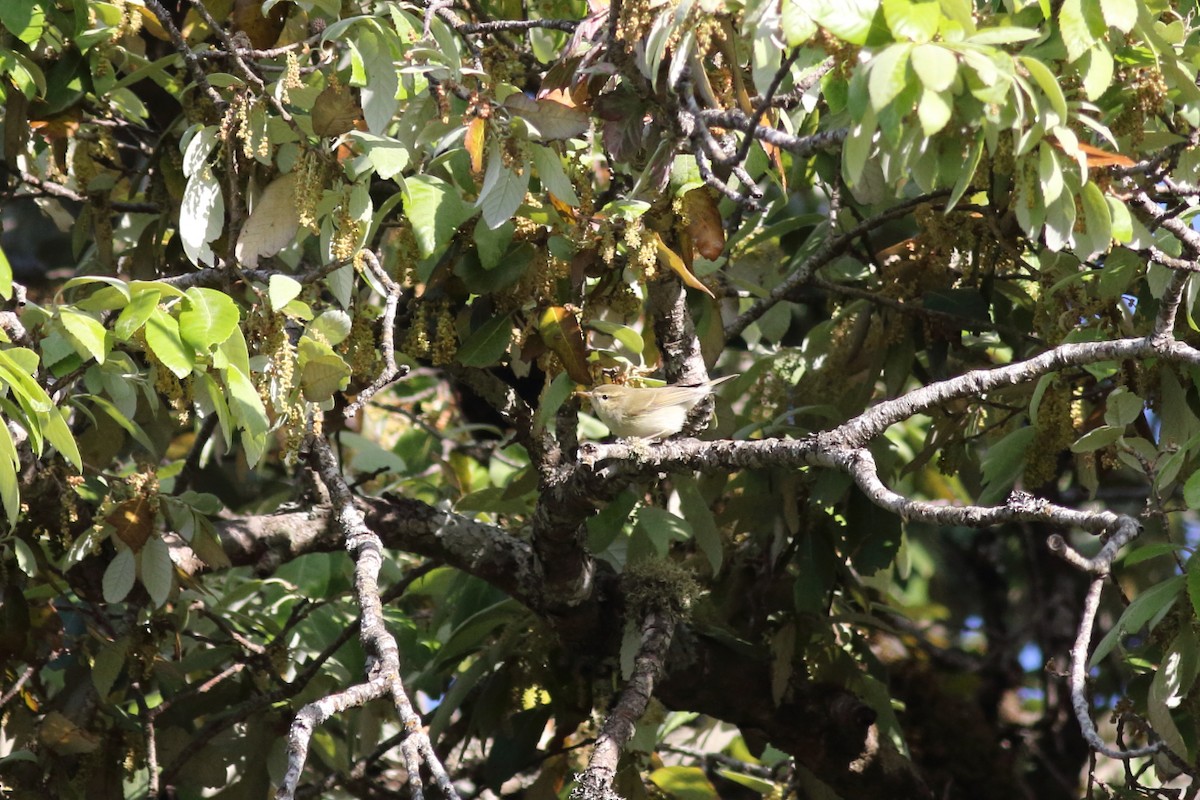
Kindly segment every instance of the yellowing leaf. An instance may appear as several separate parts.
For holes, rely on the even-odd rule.
[[[148,540],[153,529],[155,515],[147,499],[143,495],[120,503],[105,519],[114,528],[118,537],[135,553],[141,550]]]
[[[470,158],[472,173],[477,175],[483,171],[483,151],[486,129],[486,120],[481,117],[476,117],[468,124],[465,139],[465,146]]]
[[[707,778],[703,770],[697,767],[673,766],[656,769],[649,775],[650,781],[669,796],[678,800],[715,800],[719,797],[715,788]]]
[[[659,262],[667,266],[678,275],[687,286],[700,290],[709,296],[715,298],[711,290],[700,281],[687,267],[680,256],[670,249],[654,231],[649,234],[654,237],[658,254]]]
[[[295,194],[297,177],[295,172],[279,177],[267,186],[240,232],[234,253],[242,266],[249,269],[257,268],[260,257],[273,256],[293,241],[299,226],[299,210]]]
[[[568,307],[554,306],[544,310],[539,317],[538,331],[545,345],[555,353],[563,364],[568,375],[577,383],[591,385],[592,379],[587,364],[587,350],[582,331],[574,313]]]

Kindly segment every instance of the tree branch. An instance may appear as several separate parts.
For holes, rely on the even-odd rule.
[[[660,610],[651,610],[641,622],[641,641],[634,663],[633,672],[601,729],[587,767],[570,796],[574,800],[612,800],[620,797],[611,789],[621,753],[634,734],[637,722],[644,713],[653,694],[656,682],[663,673],[666,654],[670,645],[676,623],[672,614]]]
[[[275,796],[280,800],[292,800],[306,759],[309,742],[315,727],[336,713],[390,694],[407,737],[401,745],[414,798],[421,798],[420,771],[422,764],[429,771],[443,796],[452,800],[458,797],[406,693],[400,675],[399,646],[384,624],[378,579],[383,557],[383,543],[369,527],[341,473],[328,443],[322,437],[310,436],[307,442],[310,463],[329,491],[334,523],[355,563],[354,577],[355,595],[361,611],[360,639],[368,656],[368,681],[306,705],[294,718],[289,736],[287,772]]]

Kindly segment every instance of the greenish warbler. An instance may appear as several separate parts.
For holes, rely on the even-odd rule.
[[[738,376],[730,374],[696,386],[672,385],[657,387],[633,387],[625,385],[604,384],[578,394],[588,398],[595,413],[614,435],[623,438],[661,439],[676,434],[682,429],[691,410],[712,391],[714,386]]]

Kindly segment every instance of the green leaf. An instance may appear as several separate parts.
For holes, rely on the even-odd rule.
[[[77,400],[87,400],[105,412],[112,420],[149,453],[157,454],[158,449],[139,425],[128,418],[112,403],[108,399],[95,395],[86,394],[78,396]]]
[[[1108,425],[1123,427],[1133,423],[1142,414],[1146,405],[1144,399],[1123,387],[1119,387],[1111,392],[1107,398],[1104,417],[1105,421]]]
[[[781,18],[781,29],[789,48],[797,47],[809,40],[817,31],[817,25],[805,9],[804,4],[801,0],[783,0]]]
[[[232,435],[233,431],[229,408],[224,393],[211,375],[207,372],[197,374],[198,385],[203,390],[203,394],[198,394],[197,399],[204,414],[216,413],[219,426],[227,448],[232,446]]]
[[[1129,33],[1136,24],[1138,16],[1138,0],[1100,0],[1100,5],[1103,17],[1106,24],[1117,29],[1123,33]]]
[[[1114,60],[1105,42],[1100,42],[1090,49],[1078,63],[1081,71],[1081,77],[1085,95],[1089,101],[1095,101],[1110,87],[1114,73]]]
[[[1014,26],[1007,27],[997,27],[981,29],[967,38],[968,42],[975,45],[996,45],[1013,44],[1038,38],[1041,34],[1037,30]]]
[[[403,142],[392,138],[359,131],[352,131],[349,136],[360,144],[367,159],[378,176],[383,179],[391,179],[403,172],[411,163],[410,152]]]
[[[1185,579],[1184,575],[1176,575],[1166,579],[1140,594],[1124,611],[1114,627],[1097,648],[1089,662],[1089,666],[1094,666],[1099,663],[1123,633],[1139,631],[1171,607],[1184,587]],[[1114,640],[1109,643],[1110,636]]]
[[[105,601],[109,603],[117,603],[123,601],[133,587],[136,579],[136,558],[134,552],[128,548],[121,548],[105,570],[102,579],[102,591]]]
[[[502,156],[499,146],[494,144],[490,151],[487,168],[476,206],[482,209],[482,218],[489,227],[494,229],[511,220],[523,201],[528,187],[529,177],[528,166],[519,173],[504,165]]]
[[[1145,264],[1144,259],[1134,251],[1124,248],[1116,248],[1105,257],[1098,284],[1098,295],[1104,299],[1114,299],[1130,289]]]
[[[460,225],[475,214],[475,210],[460,198],[457,191],[440,179],[425,174],[406,178],[404,182],[404,208],[406,218],[411,222],[421,257],[426,258],[442,249],[457,232]]]
[[[869,62],[868,86],[871,106],[877,113],[881,111],[906,88],[908,81],[909,56],[913,48],[912,44],[902,43],[888,46]]]
[[[154,288],[133,293],[131,300],[120,313],[114,325],[113,331],[115,336],[122,341],[126,341],[145,324],[157,306],[162,293]]]
[[[186,307],[181,311],[178,322],[180,335],[185,343],[197,352],[206,353],[229,338],[240,319],[240,312],[234,301],[227,294],[213,289],[193,287],[186,291]]]
[[[45,26],[45,12],[38,0],[5,0],[0,5],[0,25],[6,29],[27,45],[32,46],[40,39]]]
[[[108,351],[106,339],[107,331],[103,324],[95,318],[67,307],[61,307],[59,311],[60,319],[65,329],[72,338],[73,343],[95,359],[97,363],[103,364]]]
[[[105,701],[115,682],[124,668],[130,641],[128,637],[121,637],[113,642],[103,645],[97,653],[94,660],[91,673],[92,683],[101,701]]]
[[[1035,429],[1031,427],[1022,427],[1014,430],[989,447],[982,463],[983,477],[985,489],[979,500],[980,504],[990,504],[1003,499],[1024,469],[1027,450],[1034,437]]]
[[[0,424],[0,503],[3,507],[10,530],[19,518],[20,509],[19,484],[16,471],[19,464],[19,458],[8,427],[4,424]]]
[[[954,52],[936,43],[918,45],[912,50],[911,61],[914,70],[927,90],[938,92],[944,92],[952,86],[957,75],[958,59]]]
[[[1107,252],[1112,240],[1112,221],[1108,204],[1105,199],[1104,194],[1094,182],[1088,181],[1084,186],[1082,192],[1082,202],[1084,214],[1086,232],[1091,239],[1094,252]]]
[[[688,521],[664,509],[648,506],[639,511],[635,529],[644,533],[659,557],[666,554],[672,541],[687,541],[693,537],[693,528]]]
[[[948,213],[957,203],[969,187],[980,162],[984,148],[984,133],[981,129],[976,135],[966,155],[963,166],[952,192],[945,212]]]
[[[922,97],[918,107],[918,117],[922,126],[922,131],[926,137],[931,137],[945,127],[950,120],[953,111],[949,92],[936,92],[927,88],[923,90]]]
[[[1092,452],[1115,443],[1124,435],[1125,426],[1117,427],[1105,425],[1092,430],[1082,436],[1071,445],[1070,450],[1075,453],[1081,453]]]
[[[843,176],[847,184],[852,187],[861,183],[865,167],[874,147],[874,139],[877,128],[876,114],[872,108],[868,105],[861,119],[852,126],[843,146],[842,159]]]
[[[650,773],[649,780],[670,797],[676,800],[720,800],[716,790],[706,776],[704,770],[698,767],[674,766],[659,768]]]
[[[1187,549],[1183,546],[1167,542],[1159,542],[1141,546],[1129,552],[1123,557],[1119,559],[1122,564],[1128,567],[1165,555],[1179,553]]]
[[[13,297],[13,275],[11,265],[2,247],[0,249],[0,299],[9,300]]]
[[[585,327],[595,330],[610,336],[617,340],[631,352],[640,355],[645,351],[645,344],[642,336],[635,330],[629,326],[602,319],[592,319],[587,322]]]
[[[25,348],[10,348],[0,350],[0,380],[9,385],[24,410],[30,414],[49,411],[53,407],[53,403],[45,391],[32,377],[36,372],[39,360],[36,354]]]
[[[477,221],[473,229],[477,255],[482,269],[489,271],[500,265],[504,257],[508,254],[515,230],[515,225],[510,221],[492,230],[482,219]],[[461,261],[459,266],[465,269],[465,265]],[[468,282],[468,288],[474,290],[473,286]]]
[[[892,33],[898,39],[908,39],[920,42],[927,42],[933,38],[942,22],[942,16],[939,2],[935,0],[882,0],[882,7],[886,22]]]
[[[1073,62],[1090,49],[1103,34],[1104,22],[1099,17],[1097,4],[1089,0],[1064,0],[1059,12],[1059,27],[1067,52],[1068,61]]]
[[[807,0],[804,5],[805,10],[814,21],[838,38],[855,45],[877,44],[888,39],[888,31],[886,21],[879,0]]]
[[[336,346],[345,340],[350,333],[352,321],[348,313],[340,309],[330,309],[323,312],[308,324],[306,331],[318,333],[331,346]]]
[[[724,544],[718,527],[709,505],[705,500],[694,478],[681,475],[676,479],[676,489],[680,498],[680,508],[685,518],[690,524],[697,544],[708,561],[713,575],[719,573],[723,562],[724,552]]]
[[[1062,91],[1059,80],[1043,62],[1036,58],[1022,55],[1019,60],[1021,64],[1029,73],[1050,102],[1050,106],[1059,117],[1060,124],[1069,120],[1067,104],[1065,96]]]
[[[1061,168],[1058,162],[1057,155],[1053,147],[1043,141],[1039,147],[1039,154],[1038,175],[1041,187],[1041,193],[1044,201],[1048,207],[1062,196],[1064,188],[1064,182]]]
[[[268,279],[268,300],[273,311],[277,312],[298,296],[302,290],[302,284],[287,275],[275,274]]]
[[[353,40],[357,51],[361,56],[365,77],[360,90],[364,118],[370,132],[378,135],[383,134],[395,115],[399,105],[397,96],[399,88],[399,76],[394,62],[398,55],[398,47],[394,47],[395,34],[377,24],[357,26],[358,37]]]
[[[717,773],[726,779],[750,789],[766,797],[773,796],[779,787],[773,782],[760,778],[724,768],[718,768]]]
[[[226,384],[229,390],[229,405],[232,417],[243,433],[242,441],[248,466],[252,468],[258,463],[266,445],[266,437],[269,427],[266,410],[258,393],[250,379],[237,367],[231,364],[224,372]]]
[[[174,566],[167,544],[159,535],[152,535],[137,556],[139,563],[141,581],[155,606],[160,608],[169,597],[174,581]]]
[[[457,359],[463,366],[484,367],[496,364],[508,349],[512,336],[512,323],[509,313],[492,317],[480,327],[471,333],[458,350]]]
[[[304,397],[308,402],[321,403],[329,401],[335,393],[347,389],[351,373],[349,365],[325,343],[317,341],[307,336],[301,336],[298,347],[298,361],[300,368],[300,383]]]
[[[183,379],[192,372],[196,355],[181,337],[178,321],[156,306],[147,321],[145,332],[147,344],[156,357],[179,379]]]
[[[54,408],[39,417],[45,437],[72,466],[78,471],[82,471],[82,459],[75,440],[60,408]]]
[[[1200,471],[1196,471],[1190,476],[1184,485],[1183,494],[1186,505],[1190,508],[1195,509],[1200,508]]]
[[[574,188],[563,167],[559,155],[552,149],[543,145],[531,144],[529,148],[533,163],[543,187],[564,202],[572,206],[579,205],[579,200]]]
[[[1196,634],[1190,626],[1182,626],[1154,674],[1147,696],[1146,713],[1155,732],[1172,751],[1189,759],[1195,748],[1189,748],[1172,715],[1172,711],[1181,707],[1194,685],[1198,666]]]
[[[223,196],[219,182],[208,164],[204,164],[188,179],[180,206],[179,234],[184,253],[192,263],[198,266],[215,264],[215,256],[209,244],[220,236],[224,223],[225,210]]]

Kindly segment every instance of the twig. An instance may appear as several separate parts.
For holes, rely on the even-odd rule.
[[[558,19],[529,19],[527,20],[504,20],[475,23],[463,23],[456,27],[456,31],[463,34],[488,34],[500,32],[523,31],[540,28],[560,31],[570,33],[574,32],[580,24],[578,20]]]
[[[905,201],[861,223],[847,232],[834,236],[829,236],[777,286],[765,297],[761,298],[726,327],[725,336],[727,341],[739,335],[752,323],[802,285],[808,283],[817,270],[848,250],[857,238],[890,220],[907,215],[913,209],[925,203],[934,203],[949,197],[949,192],[939,191]]]
[[[48,196],[84,203],[89,201],[88,197],[53,181],[44,180],[26,171],[20,171],[21,182],[35,187]],[[134,213],[159,213],[163,211],[162,207],[153,203],[144,202],[112,201],[109,206],[115,211]],[[17,195],[15,199],[20,199],[21,195]]]
[[[0,698],[0,708],[8,704],[21,690],[24,686],[33,676],[37,670],[36,665],[29,665],[22,673],[13,684]]]
[[[360,251],[363,261],[383,286],[386,292],[384,311],[382,316],[381,353],[384,360],[384,369],[370,385],[361,391],[355,401],[346,407],[344,414],[347,419],[352,418],[376,393],[399,377],[403,377],[408,371],[408,366],[400,367],[396,364],[394,339],[396,315],[402,287],[388,275],[373,252],[365,249]]]
[[[214,412],[206,418],[197,432],[191,448],[182,468],[176,477],[172,494],[178,496],[188,489],[193,478],[200,468],[200,462],[203,452],[216,428],[219,421],[218,415]]]
[[[223,109],[226,103],[217,91],[209,83],[205,72],[195,54],[189,46],[174,22],[170,14],[161,4],[158,0],[144,0],[144,5],[152,11],[170,38],[173,45],[183,58],[186,66],[196,83],[215,105],[218,110]]]
[[[355,593],[361,612],[360,638],[368,657],[368,681],[308,704],[297,713],[289,735],[287,771],[276,795],[279,800],[291,800],[294,796],[307,754],[309,742],[316,727],[335,714],[377,698],[390,695],[407,736],[401,747],[413,797],[421,797],[420,769],[423,763],[444,797],[457,800],[457,795],[400,681],[399,645],[384,624],[378,578],[383,558],[383,546],[378,536],[368,527],[342,475],[327,440],[311,435],[306,443],[310,463],[325,485],[330,495],[334,522],[344,538],[346,549],[355,561],[354,579]]]

